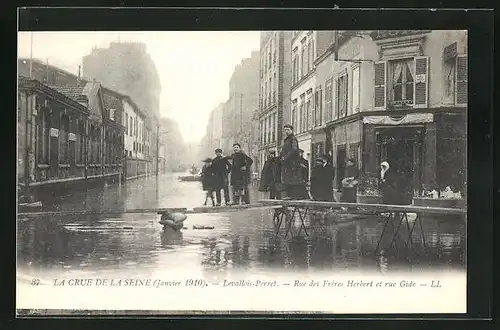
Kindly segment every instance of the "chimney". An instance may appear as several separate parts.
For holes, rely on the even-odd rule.
[[[78,65],[78,75],[77,79],[79,83],[81,79],[81,65]]]

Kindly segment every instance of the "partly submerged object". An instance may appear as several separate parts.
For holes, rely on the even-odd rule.
[[[177,231],[183,228],[184,227],[183,222],[188,218],[185,214],[177,212],[164,212],[162,213],[161,214],[161,218],[159,222],[161,224],[165,227],[167,226],[172,228]]]
[[[216,227],[212,226],[209,226],[197,225],[193,225],[193,229],[213,229]]]

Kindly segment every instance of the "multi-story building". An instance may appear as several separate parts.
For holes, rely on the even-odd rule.
[[[260,53],[257,51],[253,51],[250,57],[244,59],[236,67],[229,83],[229,98],[225,103],[223,107],[223,116],[222,129],[224,137],[223,146],[226,153],[231,152],[233,143],[238,142],[246,153],[254,159],[257,155],[250,154],[252,147],[258,141],[253,141],[252,128],[252,121],[254,110],[258,107],[259,93],[259,69]]]
[[[405,31],[339,32],[333,43],[316,57],[316,83],[325,85],[320,107],[327,131],[326,143],[331,141],[332,160],[336,169],[336,184],[338,188],[342,178],[346,158],[353,158],[366,177],[377,176],[380,161],[386,160],[405,178],[404,189],[411,195],[417,195],[430,189],[437,189],[449,186],[454,190],[464,190],[465,182],[467,90],[467,31]],[[334,57],[336,48],[339,58]]]
[[[316,46],[316,31],[294,31],[291,43],[292,75],[291,98],[290,118],[296,136],[299,142],[299,147],[304,150],[304,154],[310,163],[311,160],[311,131],[314,126],[314,98],[316,86],[314,61],[316,53],[315,44]]]
[[[94,48],[90,54],[83,57],[83,77],[91,80],[95,79],[103,83],[103,85],[132,98],[143,112],[155,116],[159,119],[159,99],[161,91],[161,85],[158,73],[154,62],[151,57],[147,52],[145,44],[136,42],[111,42],[108,48]]]
[[[259,156],[257,162],[257,167],[260,170],[265,161],[267,153],[271,150],[279,151],[282,145],[284,137],[283,132],[283,128],[284,124],[291,123],[289,111],[290,107],[290,92],[292,80],[291,71],[291,48],[292,32],[286,31],[267,31],[261,32],[260,39],[259,101],[258,107],[259,127]]]

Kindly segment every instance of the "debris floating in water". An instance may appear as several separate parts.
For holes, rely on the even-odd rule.
[[[130,226],[126,226],[122,228],[125,229],[127,229],[130,230],[134,228]]]
[[[213,229],[216,227],[212,226],[207,226],[197,225],[193,225],[193,229]]]

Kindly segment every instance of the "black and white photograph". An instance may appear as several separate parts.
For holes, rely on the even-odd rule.
[[[162,313],[166,314],[247,312],[252,313],[466,313],[467,296],[467,124],[468,102],[468,32],[464,30],[300,30],[226,31],[18,31],[17,88],[17,142],[16,307],[19,315]]]

